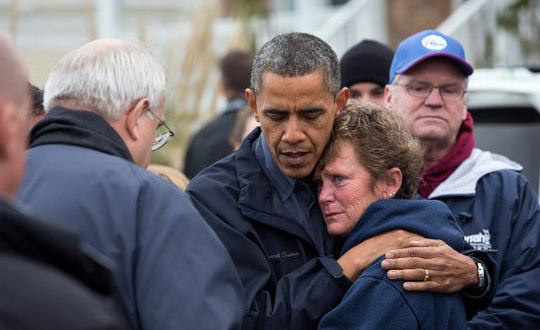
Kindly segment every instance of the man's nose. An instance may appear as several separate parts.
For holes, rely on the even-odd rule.
[[[443,102],[439,87],[433,87],[430,93],[426,98],[424,102],[429,105],[436,105],[438,106],[442,104]]]
[[[298,119],[292,118],[291,118],[286,125],[284,134],[283,139],[285,142],[293,144],[298,143],[304,140],[305,138],[304,126]]]

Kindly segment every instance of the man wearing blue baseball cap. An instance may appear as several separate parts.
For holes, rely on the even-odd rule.
[[[480,312],[469,321],[469,328],[510,329],[538,329],[540,325],[540,287],[537,282],[540,277],[540,209],[537,197],[524,176],[520,174],[521,166],[505,157],[474,148],[473,120],[466,107],[467,78],[473,73],[473,67],[466,61],[463,46],[456,40],[435,30],[427,30],[414,35],[401,42],[394,56],[389,75],[390,84],[385,89],[386,107],[402,116],[411,130],[420,140],[424,148],[425,169],[418,193],[424,198],[441,200],[449,206],[464,231],[466,240],[477,250],[493,251],[499,267],[497,293],[490,307]],[[479,288],[483,285],[483,276],[485,269],[478,267]],[[399,258],[389,260],[393,267],[399,266],[400,262]]]

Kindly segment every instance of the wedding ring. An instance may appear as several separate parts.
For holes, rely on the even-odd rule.
[[[425,269],[425,276],[423,280],[423,281],[427,281],[428,280],[430,276],[429,277],[429,273],[428,269]]]

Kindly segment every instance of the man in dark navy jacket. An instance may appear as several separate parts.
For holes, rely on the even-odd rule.
[[[241,284],[233,264],[224,246],[194,208],[185,194],[171,183],[145,170],[149,163],[152,151],[165,144],[173,134],[164,121],[165,73],[148,49],[139,44],[112,39],[100,39],[84,45],[63,57],[52,70],[45,86],[44,103],[47,116],[32,129],[27,175],[18,198],[38,212],[79,229],[89,243],[116,263],[115,277],[118,285],[115,298],[133,329],[234,329],[239,328],[244,307]]]
[[[238,151],[206,169],[193,179],[187,189],[195,205],[228,248],[244,285],[246,301],[249,307],[244,317],[244,329],[315,329],[321,317],[338,304],[351,284],[372,261],[390,249],[408,246],[410,240],[419,236],[402,230],[382,234],[365,241],[336,260],[332,256],[339,244],[326,232],[310,176],[328,141],[335,117],[347,103],[349,92],[347,88],[340,89],[340,71],[337,56],[327,43],[314,36],[302,33],[290,33],[277,36],[266,43],[257,53],[252,70],[251,89],[245,90],[249,105],[261,128],[254,131],[246,138]],[[476,266],[472,259],[453,250],[445,244],[422,250],[417,258],[410,258],[405,278],[414,290],[431,290],[441,292],[456,292],[465,287],[476,286],[479,282]],[[426,276],[425,269],[432,269],[438,262],[448,264],[449,270]],[[490,292],[468,305],[471,310],[490,302]],[[430,240],[431,245],[439,244]]]

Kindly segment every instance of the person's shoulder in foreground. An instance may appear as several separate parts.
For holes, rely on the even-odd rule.
[[[33,219],[0,200],[0,212],[3,222],[0,232],[0,268],[0,329],[56,329],[60,328],[73,329],[124,329],[124,322],[110,298],[114,283],[111,270],[106,267],[113,267],[110,263],[82,242],[79,236],[73,232],[44,220]]]

